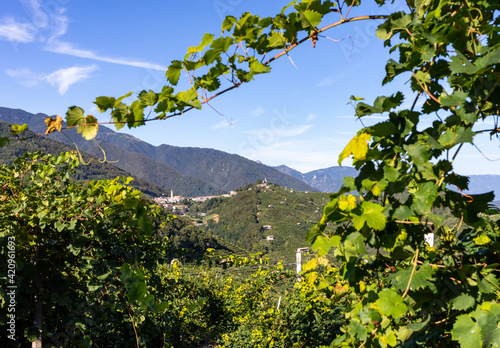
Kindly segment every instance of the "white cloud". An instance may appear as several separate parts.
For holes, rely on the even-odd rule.
[[[313,120],[316,119],[317,116],[316,115],[311,113],[311,115],[310,113],[307,117],[307,120],[308,122]]]
[[[55,53],[63,54],[100,61],[117,64],[138,67],[148,69],[166,71],[168,67],[152,63],[146,62],[125,58],[114,58],[96,55],[93,51],[76,48],[73,44],[56,40],[51,40],[47,46],[46,45],[46,50]]]
[[[58,39],[67,32],[69,19],[65,14],[66,9],[56,3],[44,3],[39,0],[20,0],[23,6],[31,23],[20,23],[11,18],[7,18],[0,22],[0,39],[17,42],[26,43],[38,41],[47,43],[45,50],[50,52],[111,63],[155,70],[166,71],[167,67],[159,64],[151,63],[129,58],[116,58],[99,55],[92,51],[78,48],[73,44]]]
[[[99,68],[95,64],[90,66],[78,67],[73,67],[60,69],[44,77],[44,79],[48,82],[53,86],[55,85],[58,87],[58,91],[61,95],[65,94],[68,89],[71,85],[75,83],[83,80],[89,77],[90,73],[91,73]]]
[[[33,72],[27,68],[21,69],[9,69],[5,70],[6,74],[18,83],[28,88],[32,88],[38,85],[44,78],[43,74],[37,74]]]
[[[335,81],[335,79],[331,78],[325,78],[316,84],[317,87],[324,87],[331,86]]]
[[[264,108],[262,106],[258,106],[258,107],[254,109],[249,112],[250,115],[256,117],[262,115],[264,112]]]
[[[45,74],[35,73],[26,68],[20,69],[9,69],[5,70],[5,73],[18,83],[26,87],[31,88],[35,87],[44,81],[58,88],[58,93],[62,95],[66,93],[70,86],[89,77],[92,72],[99,68],[95,65],[89,66],[64,68],[57,70],[49,74]]]
[[[264,128],[251,130],[244,132],[259,139],[263,142],[270,142],[282,138],[294,137],[302,134],[306,132],[313,125],[301,125],[293,127],[289,127],[285,129],[280,129]]]
[[[226,119],[228,120],[224,120],[218,123],[213,126],[212,125],[212,129],[217,130],[217,129],[228,128],[233,128],[235,123],[237,123],[237,121],[233,121],[232,119]]]
[[[0,20],[0,39],[12,42],[27,43],[35,41],[35,30],[33,26],[27,23],[16,22],[13,18],[8,17]]]
[[[48,25],[48,17],[46,13],[42,9],[40,4],[38,0],[22,0],[20,1],[23,6],[25,10],[31,18],[33,24],[40,28],[46,28]]]
[[[37,29],[38,34],[40,34],[39,41],[45,41],[59,37],[66,33],[67,29],[68,18],[64,15],[65,9],[57,4],[55,3],[45,3],[42,5],[39,0],[20,0],[26,12],[30,18],[33,26]],[[46,37],[48,33],[48,40]]]

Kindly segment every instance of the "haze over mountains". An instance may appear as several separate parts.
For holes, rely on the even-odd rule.
[[[274,168],[236,155],[217,150],[204,148],[180,147],[166,145],[154,146],[130,135],[116,132],[104,126],[100,126],[96,141],[106,154],[107,161],[119,161],[112,164],[134,176],[164,188],[166,194],[173,190],[177,195],[188,196],[214,195],[229,191],[264,178],[272,183],[302,191],[313,191],[334,192],[339,189],[345,176],[356,176],[357,171],[351,167],[332,167],[303,173],[283,165]],[[34,114],[22,110],[0,107],[0,121],[19,124],[28,124],[29,129],[37,133],[44,133],[46,128],[44,119],[48,116],[42,113]],[[47,137],[73,146],[72,140],[80,150],[100,158],[104,157],[102,151],[93,141],[86,141],[73,129],[64,131],[68,138],[58,132],[53,133]],[[476,193],[495,191],[497,201],[500,196],[500,175],[471,175],[469,192]]]

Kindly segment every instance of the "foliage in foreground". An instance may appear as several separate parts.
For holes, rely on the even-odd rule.
[[[461,193],[468,188],[468,178],[456,174],[452,165],[466,143],[473,143],[479,134],[489,132],[492,139],[499,134],[500,70],[500,42],[496,1],[409,1],[409,12],[392,13],[378,28],[377,34],[393,52],[398,53],[398,61],[388,60],[383,84],[389,83],[399,76],[408,77],[412,93],[408,109],[403,107],[404,93],[378,97],[372,105],[361,102],[362,98],[352,97],[359,118],[382,114],[388,119],[360,130],[340,155],[339,163],[351,156],[359,175],[355,178],[346,178],[340,191],[332,196],[331,202],[325,207],[322,219],[307,236],[321,256],[334,247],[336,256],[342,263],[341,270],[342,278],[349,283],[352,296],[347,315],[349,320],[336,344],[340,346],[365,345],[370,347],[459,345],[463,347],[500,347],[500,252],[500,224],[483,214],[494,199],[493,192],[472,196]],[[456,225],[447,225],[442,211],[449,211],[456,219]],[[366,245],[380,251],[376,256],[367,257]],[[423,237],[433,235],[437,241],[429,246]],[[329,223],[342,224],[337,229],[328,228]],[[430,127],[426,121],[430,117],[433,121]]]
[[[130,337],[130,321],[134,311],[149,308],[156,310],[161,307],[145,289],[144,269],[155,269],[158,260],[165,256],[166,240],[154,237],[156,217],[160,217],[158,209],[150,207],[140,196],[140,192],[120,183],[119,179],[94,181],[83,187],[70,180],[70,176],[78,163],[77,157],[69,153],[53,156],[28,153],[15,161],[13,166],[0,166],[0,222],[2,229],[0,233],[2,256],[11,251],[14,269],[2,261],[0,268],[2,287],[0,291],[1,305],[4,309],[11,299],[7,294],[7,286],[16,286],[15,310],[8,315],[15,315],[15,338],[19,344],[36,339],[40,329],[49,341],[70,344],[89,345],[96,342],[95,337]],[[2,329],[6,333],[7,312],[2,312]],[[134,269],[133,276],[126,274],[125,269]],[[126,184],[132,179],[124,179]]]
[[[159,120],[171,117],[202,105],[218,95],[251,81],[255,75],[270,72],[269,64],[308,39],[316,45],[321,33],[330,28],[356,20],[385,19],[376,32],[398,59],[387,62],[384,84],[405,76],[411,88],[409,108],[404,108],[404,93],[378,97],[371,106],[352,96],[358,118],[374,115],[386,116],[386,120],[359,131],[340,155],[339,162],[351,156],[360,175],[346,179],[342,188],[325,208],[320,222],[307,235],[320,255],[325,255],[332,249],[341,266],[338,273],[332,271],[345,294],[347,319],[332,346],[425,346],[500,347],[500,306],[499,302],[500,224],[483,214],[494,198],[492,193],[470,196],[450,190],[456,186],[461,192],[467,189],[468,179],[454,172],[453,164],[466,143],[474,144],[478,134],[489,133],[492,138],[499,135],[500,69],[499,1],[495,0],[421,0],[407,1],[408,10],[384,15],[349,18],[350,8],[327,1],[304,0],[293,2],[275,17],[262,18],[246,13],[239,19],[229,16],[224,20],[220,39],[206,33],[200,46],[190,47],[184,60],[173,61],[166,74],[169,83],[160,92],[144,91],[128,106],[123,101],[125,97],[98,97],[95,103],[101,111],[110,111],[117,128],[142,126],[148,120],[143,111],[152,106]],[[87,139],[94,138],[98,130],[96,118],[77,107],[71,107],[65,116],[68,126],[75,127]],[[255,335],[240,327],[239,336],[264,343],[266,320],[261,320]],[[329,304],[321,295],[322,290],[333,285],[327,281],[312,290],[312,302]],[[183,70],[192,82],[190,90],[173,93]],[[319,28],[325,17],[333,12],[341,16],[338,22]],[[48,132],[61,130],[62,118],[47,120]],[[460,222],[449,226],[439,211],[448,211]],[[431,234],[437,239],[434,245],[427,244],[423,238]],[[380,251],[373,257],[367,256],[367,246]],[[274,50],[282,51],[266,61],[263,57]],[[221,86],[221,77],[228,77],[228,85]],[[229,346],[232,336],[222,336]],[[129,273],[126,267],[122,274],[126,281]]]
[[[0,223],[4,227],[0,233],[2,256],[14,251],[13,263],[0,263],[0,302],[5,310],[10,303],[9,286],[16,286],[14,312],[2,311],[0,330],[6,333],[11,314],[15,319],[15,340],[1,339],[4,346],[24,346],[38,338],[40,330],[43,347],[108,347],[111,341],[114,346],[189,347],[206,342],[217,342],[226,347],[240,347],[244,339],[248,347],[267,346],[273,342],[275,346],[289,346],[296,342],[330,342],[337,334],[329,328],[338,326],[341,319],[334,296],[342,297],[343,291],[328,290],[330,302],[318,301],[299,287],[293,291],[295,276],[281,267],[271,267],[260,255],[252,258],[227,257],[227,269],[184,266],[169,261],[179,252],[161,234],[161,212],[140,199],[140,192],[120,183],[118,179],[95,181],[84,187],[70,180],[73,168],[79,164],[74,155],[67,153],[56,156],[29,153],[16,160],[12,166],[0,166]],[[244,279],[230,273],[235,266],[254,267],[252,274]],[[320,318],[332,323],[322,328],[317,325]],[[314,287],[316,277],[306,284]],[[275,309],[280,301],[280,310]]]

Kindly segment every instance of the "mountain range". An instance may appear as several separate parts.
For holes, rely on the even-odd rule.
[[[95,141],[85,141],[75,129],[67,130],[63,133],[55,132],[46,137],[78,148],[85,153],[102,158],[104,152],[107,160],[115,166],[129,173],[134,177],[151,183],[165,189],[165,194],[173,190],[175,194],[186,196],[217,195],[266,178],[268,182],[302,191],[311,191],[334,192],[339,189],[345,176],[356,176],[357,172],[353,167],[333,167],[302,173],[284,165],[272,167],[245,158],[238,155],[207,148],[179,147],[168,145],[154,146],[131,135],[114,131],[101,125]],[[46,128],[44,121],[48,116],[42,113],[34,114],[18,109],[0,107],[0,121],[17,124],[27,124],[30,130],[40,134],[45,132]],[[495,191],[497,200],[500,196],[500,175],[470,175],[469,193],[479,193]]]
[[[75,129],[65,130],[63,134],[59,132],[55,132],[45,137],[70,145],[77,146],[80,151],[102,158],[104,152],[107,160],[115,166],[129,173],[134,177],[148,181],[164,188],[166,194],[173,190],[175,194],[185,196],[217,195],[266,178],[270,182],[301,191],[317,191],[301,180],[282,173],[276,169],[240,156],[213,149],[185,147],[177,147],[168,145],[154,146],[127,134],[116,132],[104,126],[100,126],[98,134],[95,141],[85,141]],[[48,116],[42,113],[34,114],[22,110],[0,107],[0,121],[16,124],[27,124],[30,130],[41,135],[47,129],[44,120]]]

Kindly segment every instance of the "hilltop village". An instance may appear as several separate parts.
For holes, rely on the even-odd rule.
[[[237,193],[237,191],[231,191],[227,194],[206,196],[190,197],[185,197],[178,195],[174,195],[173,190],[171,190],[170,196],[163,195],[160,197],[154,198],[153,201],[157,204],[167,209],[174,211],[180,211],[182,212],[185,208],[185,203],[190,202],[203,202],[213,198],[219,198],[223,197],[228,198],[235,196]],[[257,188],[270,188],[266,178],[260,182],[262,183],[256,184]],[[251,190],[251,188],[248,189]]]
[[[210,199],[215,198],[225,197],[229,198],[237,194],[237,191],[232,191],[226,194],[220,195],[207,196],[189,197],[185,197],[178,195],[174,195],[172,190],[170,196],[166,196],[162,195],[161,197],[154,198],[153,201],[157,204],[167,209],[174,211],[182,211],[186,208],[184,203],[189,202],[203,202]]]

